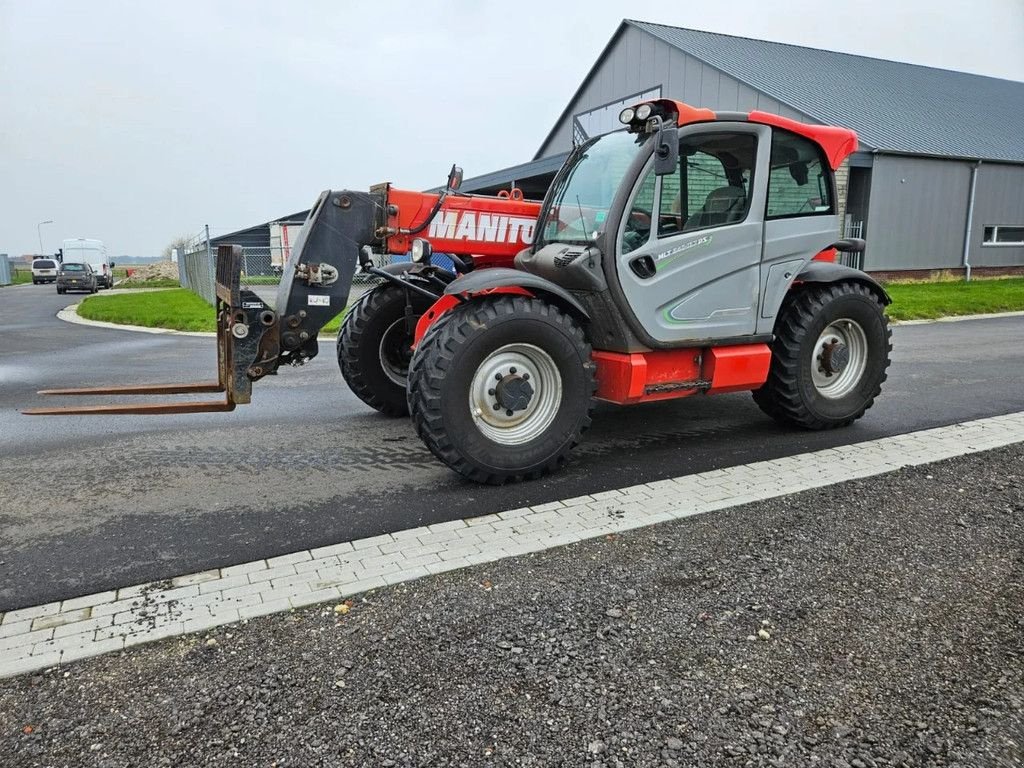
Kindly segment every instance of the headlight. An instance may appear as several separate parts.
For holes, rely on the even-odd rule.
[[[647,119],[651,115],[652,109],[651,104],[645,103],[636,108],[635,113],[636,118],[642,121]]]
[[[629,124],[633,119],[635,115],[635,110],[631,107],[627,107],[620,112],[619,119],[621,123],[625,124]]]
[[[431,244],[427,241],[420,238],[415,238],[411,244],[411,257],[413,262],[418,263],[429,264],[432,252]]]

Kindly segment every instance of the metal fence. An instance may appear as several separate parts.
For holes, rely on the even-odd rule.
[[[193,237],[178,254],[178,263],[179,281],[181,285],[200,296],[211,305],[215,305],[215,250],[211,246],[209,240],[209,230],[207,226],[204,231]]]
[[[197,294],[211,305],[215,304],[216,246],[210,242],[209,232],[207,227],[190,240],[178,257],[179,281],[181,285]],[[286,249],[278,247],[243,247],[243,266],[240,285],[258,294],[270,307],[275,308],[277,290],[283,266],[289,255]],[[353,293],[359,293],[380,282],[378,278],[357,271],[353,279]],[[378,266],[395,261],[408,260],[408,257],[394,257],[385,255],[374,257]],[[449,260],[442,257],[433,260],[440,265],[450,267]]]
[[[838,263],[858,269],[863,269],[864,257],[863,253],[840,252],[837,259]],[[843,236],[849,238],[861,238],[863,231],[863,221],[853,221],[851,216],[847,215],[845,221],[843,232]]]

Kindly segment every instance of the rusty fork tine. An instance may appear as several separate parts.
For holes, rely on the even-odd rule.
[[[204,401],[165,403],[148,403],[132,405],[124,404],[43,408],[24,409],[22,413],[28,415],[106,415],[131,414],[149,414],[154,415],[169,414],[228,412],[235,410],[235,403],[224,400]]]
[[[133,385],[112,387],[107,386],[40,390],[37,394],[44,395],[126,395],[159,394],[208,393],[225,391],[219,382],[199,382],[172,384]]]

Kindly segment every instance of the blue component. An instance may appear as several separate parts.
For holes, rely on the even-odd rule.
[[[450,271],[455,271],[455,265],[451,258],[442,253],[434,252],[431,258],[431,264]],[[411,254],[408,252],[404,254],[392,256],[392,263],[399,262],[411,262]]]

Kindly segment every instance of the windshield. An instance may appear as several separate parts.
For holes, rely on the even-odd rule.
[[[85,272],[85,267],[83,264],[73,263],[67,263],[63,265],[63,271],[68,272]]]
[[[551,243],[591,243],[603,232],[608,211],[622,180],[632,161],[640,150],[635,136],[624,131],[601,136],[586,146],[574,157],[572,167],[562,174],[551,196],[550,208],[542,213],[538,247]]]
[[[37,260],[33,266],[38,269],[51,269],[55,268],[55,262],[48,260]]]

